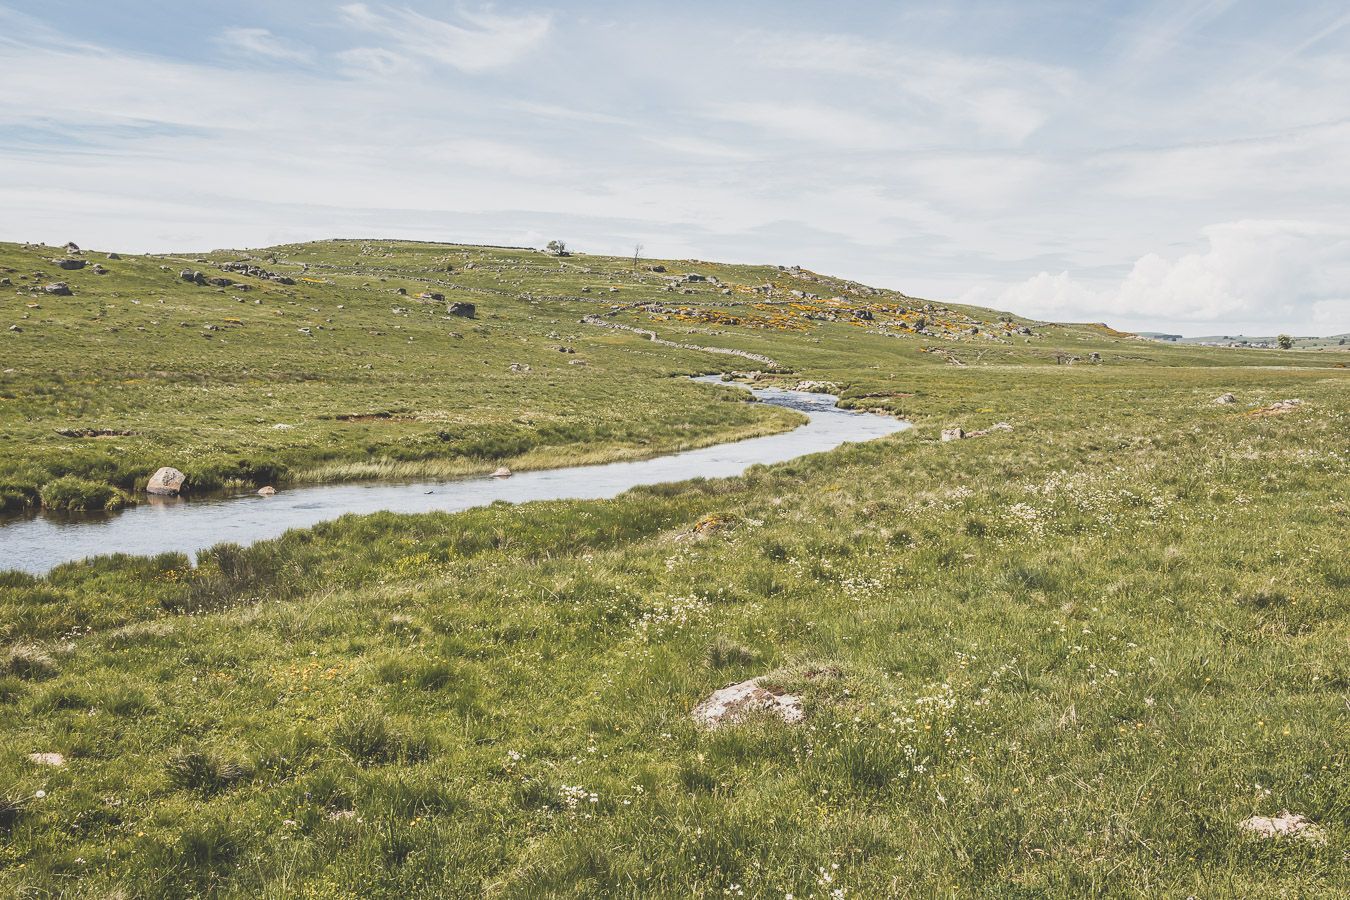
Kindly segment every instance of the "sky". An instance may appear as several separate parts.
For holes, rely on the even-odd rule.
[[[331,237],[403,238],[534,246],[559,238],[580,251],[725,261],[797,265],[939,301],[970,302],[1055,321],[1105,321],[1117,327],[1192,335],[1350,332],[1350,5],[1337,2],[1178,0],[1163,2],[791,2],[407,2],[0,0],[0,240],[63,243],[132,252],[248,247]]]

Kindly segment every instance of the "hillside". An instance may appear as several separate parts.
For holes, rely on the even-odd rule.
[[[0,375],[0,433],[13,450],[0,460],[0,509],[72,506],[90,508],[134,502],[149,475],[163,464],[181,469],[197,492],[321,480],[455,475],[651,455],[791,427],[791,414],[737,404],[706,405],[697,389],[662,376],[730,368],[771,372],[778,383],[819,378],[845,385],[845,402],[865,393],[868,404],[927,422],[946,413],[879,389],[873,372],[890,367],[1080,364],[1220,365],[1235,358],[1143,344],[1101,325],[1036,325],[1012,315],[972,307],[946,306],[793,268],[653,260],[576,256],[557,258],[537,251],[406,242],[330,241],[258,250],[186,255],[119,257],[40,246],[0,245],[4,371]],[[750,358],[643,344],[613,327],[648,330],[676,343],[737,350]],[[1275,354],[1241,358],[1240,364],[1327,366],[1323,357]],[[471,319],[447,311],[465,302],[477,311]],[[42,498],[42,488],[60,477],[63,489]],[[46,292],[59,282],[70,295]]]
[[[828,387],[848,406],[907,417],[915,429],[723,478],[637,488],[612,500],[497,504],[454,514],[349,516],[247,547],[222,544],[202,556],[104,557],[35,576],[0,570],[0,892],[17,897],[825,897],[1342,896],[1350,842],[1346,742],[1350,377],[1342,353],[1219,349],[1147,341],[1100,325],[1037,323],[1009,313],[945,305],[798,269],[537,253],[529,250],[369,240],[153,257],[0,244],[0,493],[13,511],[137,502],[153,469],[175,464],[199,493],[322,480],[435,477],[643,456],[795,427],[800,417],[676,375],[725,371],[752,383]],[[716,690],[751,679],[800,701],[799,719],[766,711],[708,730],[691,713]],[[1260,839],[1240,823],[1290,810],[1313,824],[1302,837]]]

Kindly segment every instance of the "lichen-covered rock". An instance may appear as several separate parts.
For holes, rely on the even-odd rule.
[[[1235,395],[1229,392],[1227,392],[1213,399],[1213,403],[1217,405],[1228,405],[1235,404],[1237,401]]]
[[[175,468],[166,466],[157,470],[150,478],[146,487],[146,492],[154,495],[171,496],[176,496],[181,493],[187,479],[185,474]]]
[[[946,442],[963,439],[965,435],[964,429],[958,428],[943,429],[941,433],[941,441]]]
[[[799,697],[785,693],[777,693],[763,686],[757,678],[726,687],[713,693],[693,709],[692,715],[696,722],[706,728],[712,729],[742,721],[754,712],[762,711],[774,714],[790,725],[804,720],[804,711]]]
[[[1274,817],[1255,816],[1238,823],[1238,828],[1261,838],[1267,839],[1289,837],[1320,844],[1326,843],[1326,836],[1321,828],[1300,814],[1293,814],[1286,810]]]

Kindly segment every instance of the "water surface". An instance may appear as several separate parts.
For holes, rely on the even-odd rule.
[[[702,478],[737,476],[753,465],[781,462],[834,448],[844,443],[872,440],[908,428],[910,424],[888,417],[839,409],[834,396],[760,387],[752,391],[760,401],[804,412],[810,420],[792,431],[641,460],[521,472],[509,478],[476,477],[413,483],[374,482],[304,486],[282,490],[268,499],[254,495],[146,502],[107,517],[63,518],[41,514],[0,525],[0,569],[18,569],[40,574],[61,563],[109,553],[147,555],[177,550],[192,555],[221,542],[248,544],[351,513],[458,511],[499,501],[518,503],[540,500],[611,498],[635,486]],[[706,376],[699,381],[717,381],[719,376]]]

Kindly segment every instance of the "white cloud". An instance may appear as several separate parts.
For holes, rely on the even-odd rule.
[[[1263,323],[1285,328],[1318,325],[1350,327],[1344,317],[1350,309],[1350,227],[1300,221],[1248,220],[1213,225],[1203,230],[1206,249],[1169,260],[1153,252],[1138,259],[1124,279],[1116,286],[1093,286],[1076,281],[1067,271],[1056,274],[1045,272],[998,292],[972,291],[965,296],[967,302],[991,302],[1001,307],[1040,316],[1087,315],[1119,321],[1164,321],[1176,323],[1244,322]]]
[[[231,51],[280,61],[309,62],[315,57],[312,49],[279,38],[268,29],[255,27],[233,27],[224,30],[216,41]]]
[[[428,17],[409,9],[388,9],[378,12],[365,3],[352,3],[341,7],[342,18],[353,28],[391,40],[401,52],[425,60],[449,65],[462,71],[476,73],[507,66],[519,61],[543,42],[550,30],[551,18],[543,13],[512,16],[498,14],[488,10],[458,12],[459,24]],[[376,71],[390,71],[390,56],[380,56],[377,48],[359,48],[355,60],[378,60]],[[347,55],[348,62],[353,60],[350,50]]]

